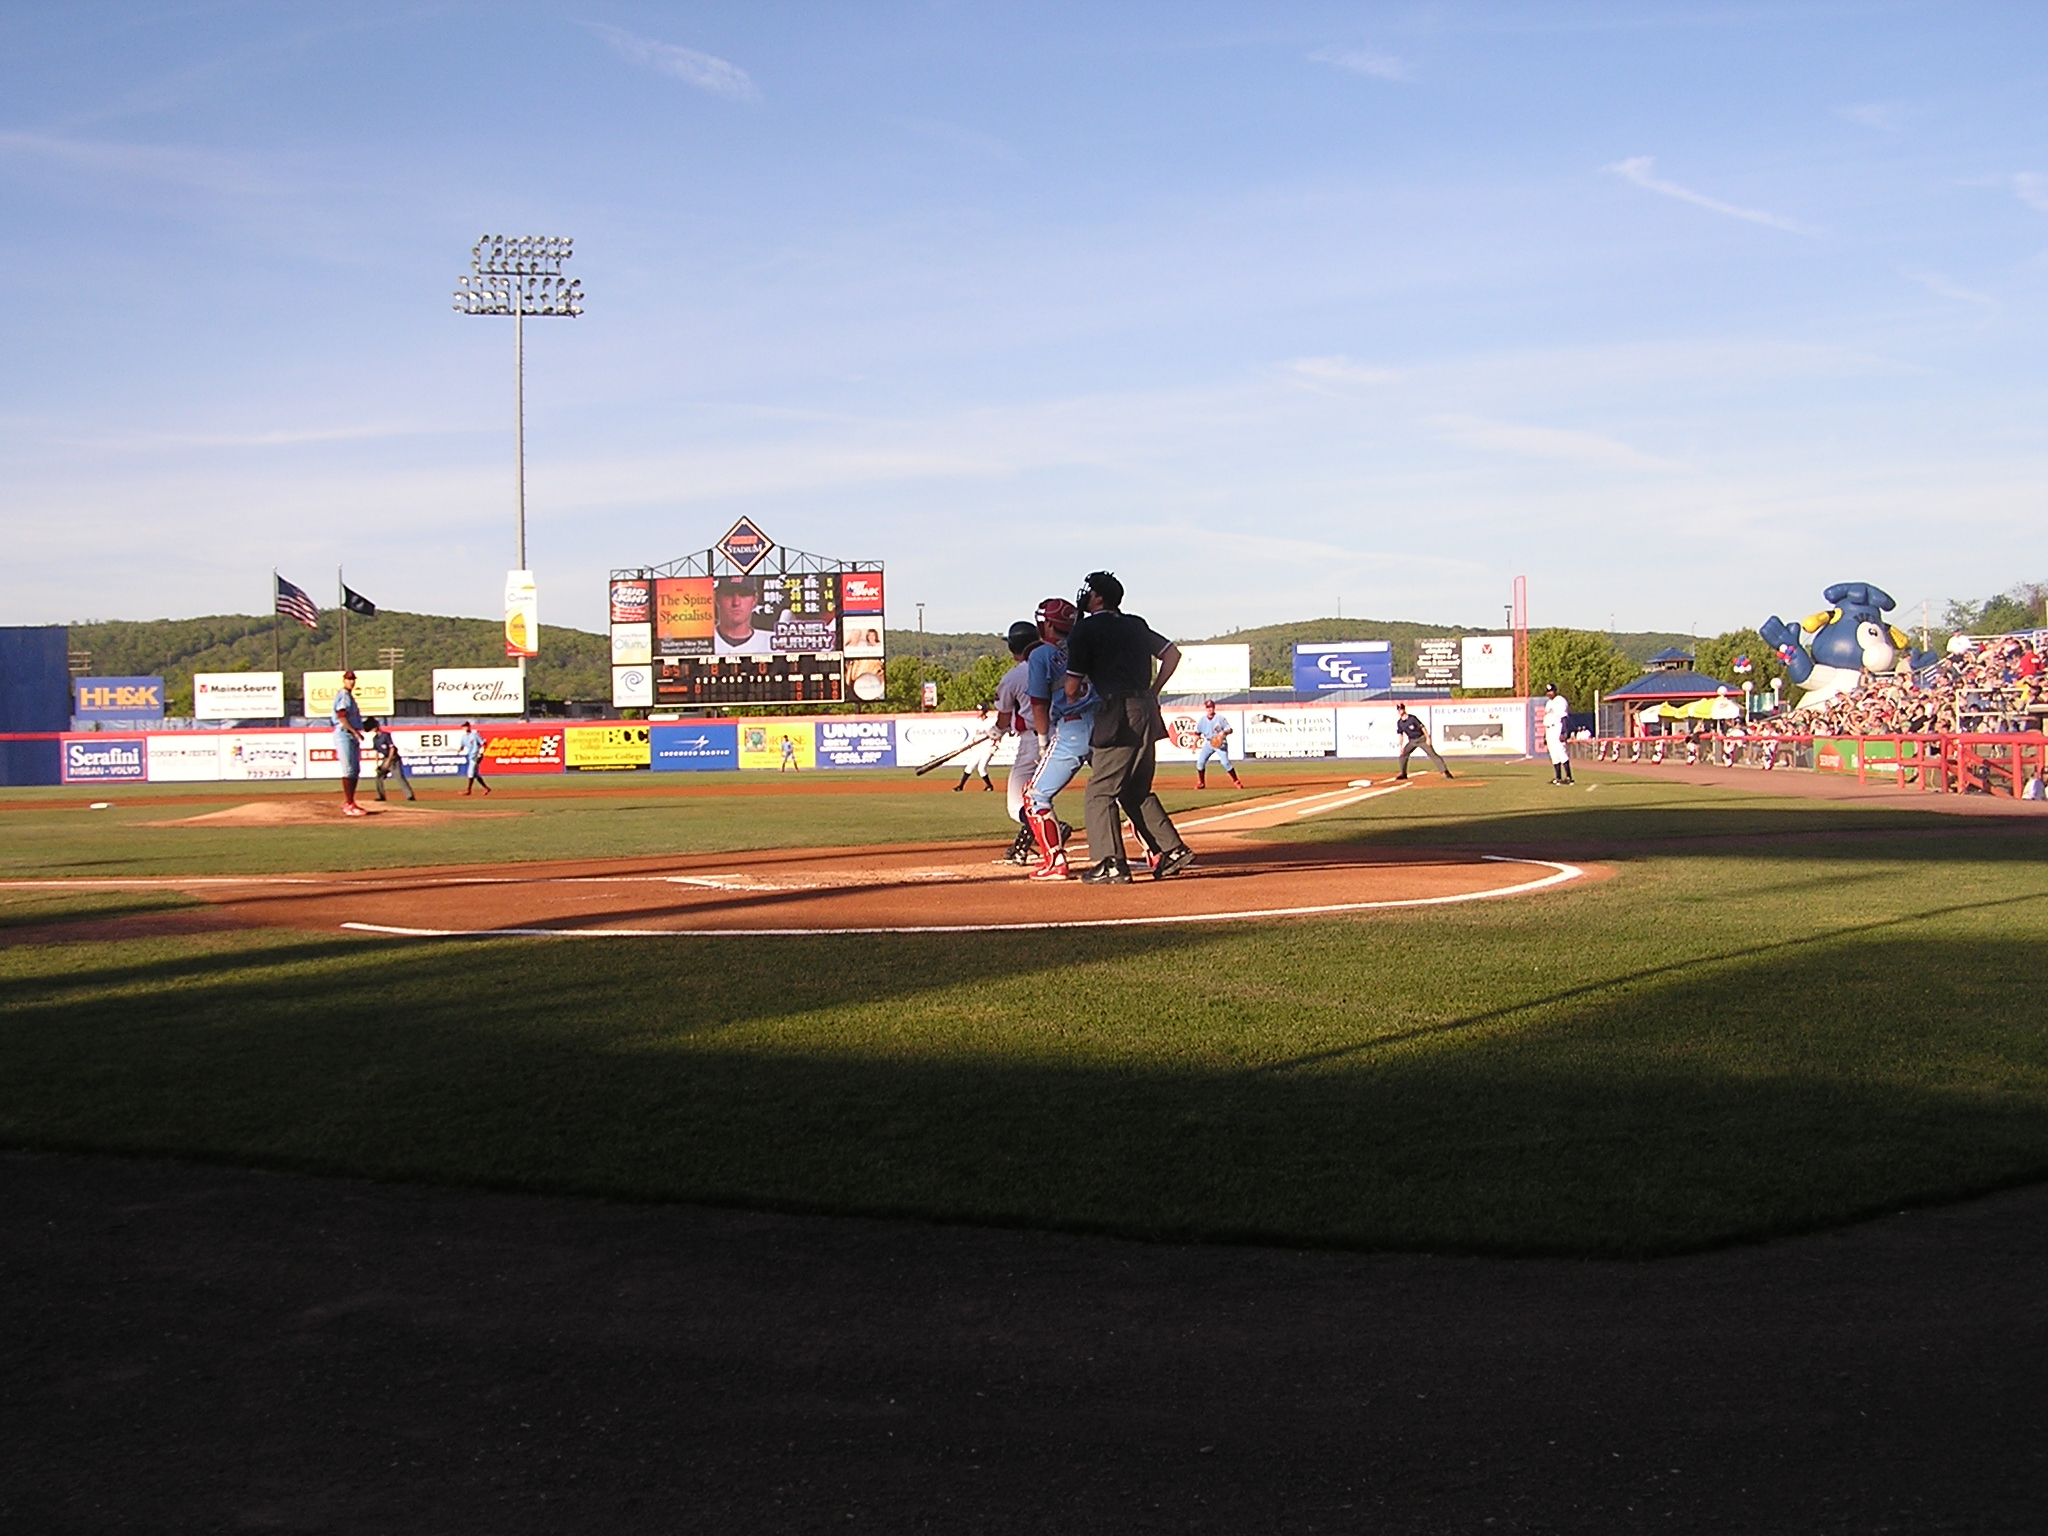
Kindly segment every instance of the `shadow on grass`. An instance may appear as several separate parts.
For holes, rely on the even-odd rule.
[[[1174,932],[870,943],[863,940],[368,946],[322,940],[232,955],[185,954],[64,977],[63,993],[11,991],[0,1031],[0,1137],[13,1145],[157,1153],[503,1188],[1086,1230],[1149,1238],[1532,1253],[1646,1255],[1782,1233],[2048,1175],[2048,1040],[2024,1001],[2039,981],[2040,945],[2025,937],[1942,942],[1886,924],[1611,975],[1496,1010],[1427,1020],[1427,977],[1409,1004],[1426,1022],[1248,1070],[1184,1017],[1189,977],[1244,956],[1243,938]],[[1375,960],[1363,952],[1353,973],[1298,979],[1333,995],[1370,980]],[[1275,1030],[1308,998],[1273,1001]]]
[[[1407,810],[1346,817],[1340,813],[1271,833],[1251,834],[1263,841],[1338,842],[1384,847],[1465,848],[1609,858],[1637,855],[1783,858],[1792,847],[1809,846],[1831,858],[1900,861],[2039,862],[2048,852],[2048,814],[2040,819],[1834,807],[1779,800],[1731,806],[1723,800],[1634,806],[1589,802],[1478,814]]]

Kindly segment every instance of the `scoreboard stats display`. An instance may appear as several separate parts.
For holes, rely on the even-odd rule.
[[[615,704],[667,709],[747,704],[869,702],[883,697],[884,615],[881,571],[825,571],[616,578],[609,591]]]

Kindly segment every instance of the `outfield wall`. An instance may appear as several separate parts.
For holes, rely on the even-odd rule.
[[[915,767],[971,740],[986,724],[972,712],[909,715],[807,716],[681,721],[479,723],[487,744],[481,768],[485,776],[648,771],[687,772],[781,769],[786,760],[799,769]],[[310,726],[287,728],[71,733],[56,738],[63,782],[72,784],[333,780],[341,775],[331,729]],[[1232,757],[1252,760],[1387,759],[1399,753],[1393,704],[1231,706],[1217,711],[1231,726]],[[1526,755],[1541,701],[1512,699],[1411,704],[1447,759]],[[460,728],[393,723],[389,728],[412,777],[461,777]],[[1168,710],[1171,738],[1158,748],[1161,762],[1192,763],[1197,710]],[[998,766],[1012,762],[1017,739],[1008,738],[994,756]]]

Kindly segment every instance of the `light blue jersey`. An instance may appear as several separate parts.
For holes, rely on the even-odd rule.
[[[1067,673],[1065,648],[1050,643],[1039,646],[1027,659],[1027,692],[1032,699],[1048,703],[1049,721],[1055,726],[1064,719],[1092,716],[1101,706],[1102,700],[1090,684],[1075,700],[1067,698],[1064,685]]]

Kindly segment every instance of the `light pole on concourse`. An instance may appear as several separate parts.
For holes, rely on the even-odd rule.
[[[453,308],[468,315],[509,316],[514,319],[515,398],[515,492],[517,527],[517,569],[527,571],[523,437],[523,318],[528,317],[574,317],[583,313],[580,279],[565,277],[561,267],[573,255],[573,238],[486,235],[473,246],[471,272],[458,277]]]

